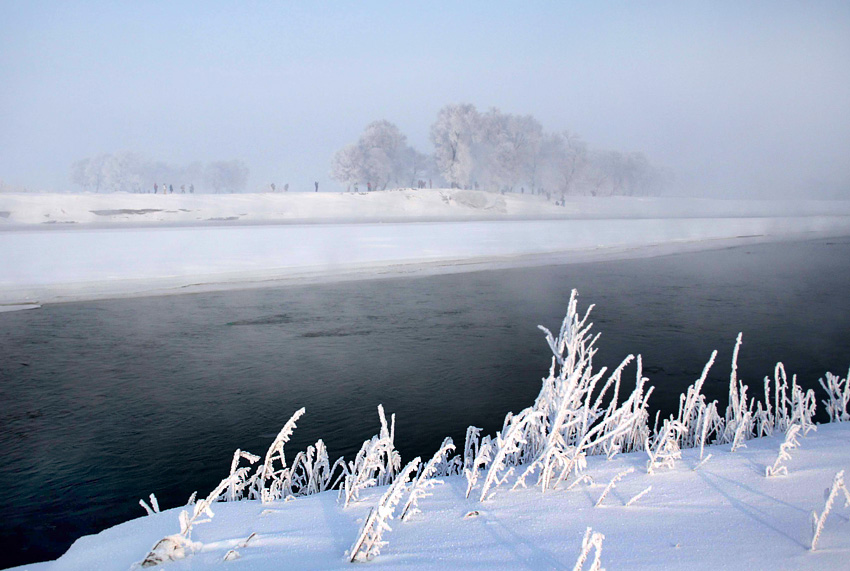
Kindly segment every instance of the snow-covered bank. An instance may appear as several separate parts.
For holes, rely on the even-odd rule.
[[[50,225],[118,226],[137,225],[193,225],[235,223],[243,224],[325,222],[352,222],[446,220],[557,218],[562,219],[615,218],[704,218],[822,216],[850,216],[850,201],[782,200],[719,200],[688,198],[612,197],[568,197],[563,207],[538,195],[511,193],[504,194],[456,189],[400,189],[367,193],[281,193],[204,195],[174,194],[22,194],[0,193],[0,229]]]
[[[577,200],[562,208],[530,196],[504,196],[472,191],[420,191],[410,190],[362,195],[222,195],[218,196],[148,195],[0,195],[0,212],[10,207],[4,232],[0,230],[0,305],[7,306],[139,295],[154,295],[332,279],[347,279],[383,275],[466,271],[527,264],[565,263],[663,254],[678,251],[721,247],[745,242],[850,235],[850,210],[845,203],[760,203],[642,199]],[[273,209],[273,203],[291,204],[297,219],[314,216],[310,224],[253,224],[262,220],[279,222],[286,217]],[[379,204],[382,217],[408,222],[315,223],[328,220],[374,216]],[[39,208],[50,208],[50,219],[76,223],[46,226],[19,223],[29,215],[34,221],[44,217]],[[494,220],[469,220],[491,211],[492,204],[514,205]],[[205,224],[189,224],[177,215],[194,216],[206,207]],[[108,225],[89,224],[104,211],[116,212]],[[213,210],[223,218],[236,217],[240,220],[213,225],[209,220]],[[554,218],[546,212],[567,210],[571,216]],[[410,222],[431,216],[443,220]],[[168,209],[153,207],[174,201]],[[524,219],[533,215],[544,219]]]
[[[537,489],[502,491],[491,501],[464,500],[466,482],[462,476],[445,477],[419,505],[423,512],[404,522],[394,520],[384,538],[389,543],[369,566],[397,569],[526,569],[573,568],[587,526],[605,535],[601,560],[606,569],[845,569],[850,555],[850,532],[842,497],[826,523],[816,551],[811,551],[812,511],[824,509],[824,493],[838,470],[850,469],[850,423],[822,425],[802,441],[787,463],[789,476],[765,478],[764,467],[775,461],[782,437],[772,437],[748,441],[747,447],[730,454],[728,445],[707,447],[712,459],[695,471],[700,451],[686,449],[674,469],[647,475],[645,453],[622,454],[609,461],[602,457],[589,457],[587,471],[596,484],[542,493]],[[335,491],[266,505],[258,501],[214,504],[215,518],[193,531],[193,539],[203,544],[201,551],[185,559],[162,565],[161,569],[352,569],[344,557],[367,513],[386,489],[376,487],[363,494],[363,501],[346,509],[337,503]],[[130,521],[93,536],[81,538],[59,560],[25,567],[35,570],[56,571],[125,570],[140,561],[157,540],[178,530],[178,508]],[[631,468],[636,470],[622,479],[599,507],[593,506],[613,476]],[[650,485],[653,489],[629,507],[623,504]],[[236,561],[224,562],[225,554],[233,548],[240,554]]]

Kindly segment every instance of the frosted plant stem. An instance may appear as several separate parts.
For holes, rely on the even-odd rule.
[[[594,559],[588,571],[601,571],[601,557],[602,543],[605,536],[598,532],[594,532],[589,526],[586,530],[582,543],[582,548],[573,570],[574,571],[582,571],[583,568],[591,549],[595,548]]]
[[[637,501],[649,492],[652,488],[651,484],[650,486],[645,489],[631,498],[625,505],[627,507],[631,505]]]
[[[843,491],[845,499],[845,506],[850,506],[850,494],[844,484],[844,471],[840,470],[836,475],[828,495],[823,512],[818,516],[817,512],[812,511],[813,521],[813,536],[811,550],[815,550],[826,520],[833,506],[836,497],[840,491]]]
[[[696,471],[709,461],[708,460],[712,457],[712,454],[709,454],[704,458],[691,470]]]
[[[630,468],[614,476],[597,501],[594,507],[598,507],[600,506],[611,489],[613,489],[618,481],[626,475],[634,472],[634,468],[630,466]]]

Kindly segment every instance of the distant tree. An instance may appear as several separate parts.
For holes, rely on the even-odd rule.
[[[336,153],[331,163],[331,176],[336,180],[348,186],[357,183],[366,183],[377,189],[386,189],[390,184],[399,185],[406,184],[426,167],[428,162],[427,158],[407,144],[406,136],[391,122],[384,120],[369,123],[355,144],[348,145]]]
[[[527,181],[531,189],[535,186],[538,166],[536,159],[540,152],[543,136],[542,125],[529,115],[521,116],[501,113],[498,109],[493,109],[483,117],[484,123],[483,131],[486,135],[486,144],[479,153],[487,157],[486,163],[493,186],[501,189],[512,190],[523,181]]]
[[[338,151],[333,157],[330,174],[332,178],[347,186],[347,190],[351,190],[351,185],[355,184],[365,179],[365,173],[364,166],[366,161],[361,147],[356,144],[350,144]]]
[[[473,154],[473,146],[480,137],[481,123],[480,115],[472,104],[461,104],[459,105],[447,105],[440,110],[435,121],[430,130],[430,137],[434,147],[434,154],[436,166],[443,178],[453,186],[464,186],[472,183],[472,175],[475,164]]]
[[[204,171],[204,182],[217,193],[222,191],[235,192],[241,192],[245,187],[249,174],[249,170],[246,164],[238,159],[226,161],[215,161],[208,164]]]
[[[215,162],[205,166],[198,162],[183,166],[170,165],[160,161],[153,161],[139,154],[127,151],[123,151],[113,154],[102,154],[76,161],[70,167],[70,181],[88,191],[129,192],[150,192],[154,184],[175,186],[188,185],[203,181],[211,188],[217,191],[237,192],[244,189],[248,176],[248,168],[243,162],[236,160]]]

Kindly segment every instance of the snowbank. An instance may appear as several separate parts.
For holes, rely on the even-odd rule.
[[[699,450],[685,450],[674,468],[647,475],[645,453],[622,454],[609,461],[602,457],[589,457],[587,471],[596,483],[542,494],[539,489],[503,490],[486,502],[464,499],[466,483],[462,477],[443,478],[444,483],[432,489],[434,495],[420,501],[422,512],[405,522],[394,520],[384,538],[389,543],[369,566],[398,569],[454,569],[573,568],[586,527],[605,534],[601,563],[609,569],[845,569],[850,548],[846,509],[839,502],[828,519],[816,551],[811,551],[812,511],[824,509],[824,493],[838,470],[850,469],[850,424],[821,425],[792,452],[787,476],[766,478],[763,469],[775,460],[782,437],[773,437],[747,441],[747,448],[731,453],[728,445],[705,448],[713,457],[697,470]],[[344,510],[333,492],[264,505],[257,501],[215,504],[212,522],[197,526],[192,538],[204,545],[199,553],[162,567],[166,569],[246,568],[255,569],[352,569],[344,557],[368,512],[385,490],[374,487],[355,505]],[[178,508],[127,522],[96,535],[81,538],[59,560],[26,567],[35,570],[65,571],[97,569],[125,571],[141,560],[159,538],[178,532]],[[629,468],[636,469],[620,481],[599,508],[593,506],[612,477]],[[651,484],[652,490],[629,507],[623,504]],[[240,554],[237,560],[223,564],[224,555],[233,548]],[[253,532],[257,534],[245,547],[240,547]]]
[[[0,229],[44,225],[62,225],[111,226],[176,224],[192,225],[232,223],[251,224],[271,223],[404,221],[533,218],[583,219],[594,218],[641,218],[850,216],[850,201],[831,201],[777,200],[773,201],[715,200],[688,198],[570,197],[562,207],[538,195],[509,193],[505,194],[453,189],[399,189],[368,193],[278,193],[206,195],[190,194],[20,194],[0,193]]]
[[[537,196],[496,194],[461,190],[402,190],[365,194],[143,195],[123,194],[0,195],[0,307],[137,295],[154,295],[332,279],[351,279],[377,275],[465,271],[526,264],[562,263],[660,254],[676,251],[710,248],[751,241],[850,235],[850,202],[735,202],[686,199],[576,199],[562,208]]]

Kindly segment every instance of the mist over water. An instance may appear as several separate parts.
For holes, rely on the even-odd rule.
[[[650,259],[221,293],[55,305],[36,311],[0,314],[0,449],[4,450],[0,482],[9,499],[0,508],[1,566],[58,557],[78,537],[144,514],[136,501],[155,492],[163,509],[184,504],[192,491],[207,492],[225,475],[235,448],[262,454],[289,416],[303,405],[307,410],[287,448],[289,457],[322,437],[332,457],[353,457],[362,442],[378,430],[377,403],[397,416],[396,442],[404,458],[431,454],[447,434],[460,444],[470,423],[494,434],[506,414],[532,404],[552,358],[537,324],[558,329],[573,287],[580,289],[580,310],[593,303],[594,330],[602,333],[594,365],[614,368],[629,352],[643,355],[644,374],[656,388],[650,404],[668,414],[678,405],[678,395],[698,377],[713,348],[720,353],[703,392],[725,405],[732,349],[738,331],[744,331],[738,374],[758,397],[763,379],[780,359],[805,387],[814,387],[826,370],[844,375],[850,362],[850,302],[844,287],[850,277],[850,239],[750,246]],[[634,378],[635,366],[630,366],[624,378]]]

